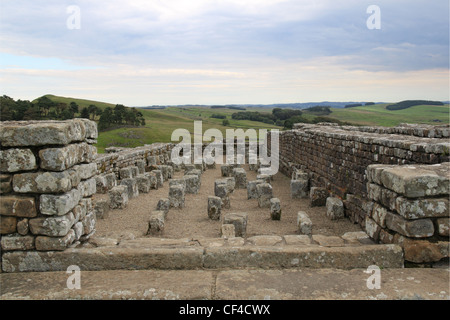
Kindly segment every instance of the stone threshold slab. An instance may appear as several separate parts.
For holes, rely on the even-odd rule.
[[[149,247],[143,248],[114,246],[91,248],[74,248],[58,252],[24,252],[20,251],[6,252],[2,255],[2,266],[3,272],[33,272],[66,271],[68,267],[74,265],[85,271],[118,270],[146,270],[150,269],[175,270],[238,268],[288,269],[293,268],[330,268],[341,269],[366,268],[371,265],[376,265],[382,268],[402,268],[404,264],[403,251],[399,245],[369,245],[338,247],[306,246],[274,246],[268,247],[256,246],[204,247],[200,246],[170,247]]]
[[[371,274],[366,273],[366,269],[343,270],[339,269],[296,269],[274,270],[252,269],[245,270],[229,269],[216,271],[212,270],[149,270],[129,271],[125,270],[105,271],[80,271],[80,289],[69,289],[66,284],[69,276],[66,272],[20,273],[0,274],[1,291],[0,300],[64,300],[68,299],[113,300],[125,299],[164,300],[228,300],[257,300],[264,300],[266,304],[271,304],[266,300],[385,300],[402,299],[450,300],[448,283],[450,282],[448,268],[441,269],[404,268],[400,269],[392,268],[380,270],[381,283],[379,289],[367,287],[367,282]],[[285,310],[274,310],[272,314],[282,314]],[[179,309],[175,309],[174,315],[178,315]]]

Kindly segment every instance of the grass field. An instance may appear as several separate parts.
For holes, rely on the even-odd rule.
[[[108,103],[90,100],[74,98],[57,96],[48,94],[50,95],[46,95],[48,98],[57,103],[66,103],[68,106],[71,102],[75,102],[79,105],[79,110],[83,109],[85,107],[89,107],[89,105],[93,104],[103,110],[107,107],[111,107],[114,108],[115,104]],[[36,99],[32,101],[33,103],[37,102],[37,99]]]
[[[332,113],[329,117],[359,125],[387,126],[388,127],[395,126],[401,123],[439,124],[445,124],[449,123],[449,105],[440,106],[430,105],[423,105],[415,106],[402,110],[390,111],[386,109],[387,104],[379,104],[375,105],[343,109],[332,109]]]
[[[171,142],[171,137],[174,130],[179,128],[186,129],[193,135],[194,131],[194,121],[202,121],[203,132],[211,128],[219,129],[226,138],[226,129],[277,129],[281,131],[282,127],[248,120],[232,120],[231,115],[239,110],[225,108],[213,109],[206,107],[191,106],[189,107],[171,107],[164,109],[157,109],[153,110],[141,109],[146,121],[145,127],[121,128],[100,132],[97,145],[98,153],[103,153],[106,147],[112,146],[135,147],[156,142]],[[387,104],[379,104],[375,105],[343,109],[332,108],[332,113],[328,117],[356,125],[387,126],[395,126],[401,123],[444,124],[449,124],[449,105],[439,106],[422,105],[395,111],[386,110]],[[102,109],[109,106],[114,108],[115,104],[101,102],[89,100],[48,95],[49,98],[56,102],[63,102],[68,104],[74,100],[81,108],[94,104]],[[222,125],[222,119],[210,118],[214,114],[223,114],[230,123],[227,127]],[[264,108],[250,107],[245,110],[271,113],[272,109]],[[316,115],[305,112],[303,117],[310,120]]]

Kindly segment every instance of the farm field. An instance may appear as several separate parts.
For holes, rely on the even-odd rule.
[[[202,121],[202,128],[203,132],[211,128],[219,129],[225,138],[227,129],[278,129],[282,131],[283,127],[256,121],[232,119],[232,114],[242,110],[226,108],[213,108],[206,106],[176,106],[163,109],[140,109],[145,119],[146,124],[142,127],[122,127],[100,132],[97,145],[98,153],[104,153],[105,148],[112,146],[133,147],[156,142],[170,142],[172,134],[175,129],[185,129],[194,134],[194,121]],[[448,124],[450,119],[449,105],[438,106],[434,105],[420,105],[401,110],[395,110],[391,111],[386,109],[387,104],[375,104],[375,105],[347,108],[331,108],[331,113],[325,117],[354,125],[385,126],[395,126],[401,123],[440,124]],[[114,104],[90,100],[47,95],[51,100],[68,104],[73,101],[83,108],[93,104],[102,109],[109,107],[115,108]],[[244,111],[256,111],[262,113],[272,113],[272,108],[246,107]],[[319,115],[302,109],[304,119],[311,121]],[[223,125],[223,119],[211,118],[213,114],[224,116],[229,122],[228,126]]]

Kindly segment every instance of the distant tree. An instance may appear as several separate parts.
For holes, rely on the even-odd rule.
[[[82,118],[89,119],[90,117],[89,111],[87,107],[84,107],[81,111],[80,117]]]
[[[72,119],[74,118],[74,114],[72,110],[68,108],[67,108],[63,110],[60,115],[60,119],[65,120]]]
[[[95,117],[97,113],[98,107],[96,105],[93,104],[89,105],[88,110],[88,111],[93,121],[94,119],[95,121]]]
[[[54,102],[46,96],[43,96],[39,98],[36,104],[37,110],[39,114],[39,117],[44,116],[42,117],[46,117],[51,108],[56,106],[56,103]]]
[[[0,99],[0,119],[1,121],[5,121],[14,120],[14,110],[16,107],[16,102],[11,98],[9,96],[3,95]]]
[[[20,100],[20,99],[16,101],[16,108],[14,114],[14,120],[23,120],[26,112],[28,110],[33,108],[33,104],[30,101],[26,100]]]
[[[228,119],[224,119],[222,122],[222,125],[225,126],[229,126],[230,124],[229,120]]]
[[[70,102],[70,108],[74,114],[77,113],[79,113],[79,105],[75,102],[71,101],[73,102]]]
[[[114,112],[112,108],[110,107],[106,107],[103,111],[101,116],[100,117],[98,125],[98,129],[100,130],[104,130],[108,128],[113,124],[114,120]]]

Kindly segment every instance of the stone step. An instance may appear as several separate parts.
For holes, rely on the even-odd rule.
[[[306,245],[284,245],[274,239],[270,240],[268,245],[260,246],[254,244],[262,241],[245,241],[241,238],[232,238],[227,240],[219,238],[195,240],[183,239],[178,241],[158,239],[131,240],[118,243],[111,241],[109,245],[90,248],[73,248],[57,252],[27,252],[21,251],[5,252],[2,257],[2,266],[3,272],[31,272],[64,271],[71,265],[76,265],[82,270],[90,271],[109,270],[145,270],[149,269],[176,270],[239,268],[261,268],[265,269],[294,268],[330,268],[341,269],[364,268],[375,265],[381,268],[402,268],[404,264],[402,248],[397,245],[362,245],[324,246],[316,244]]]

